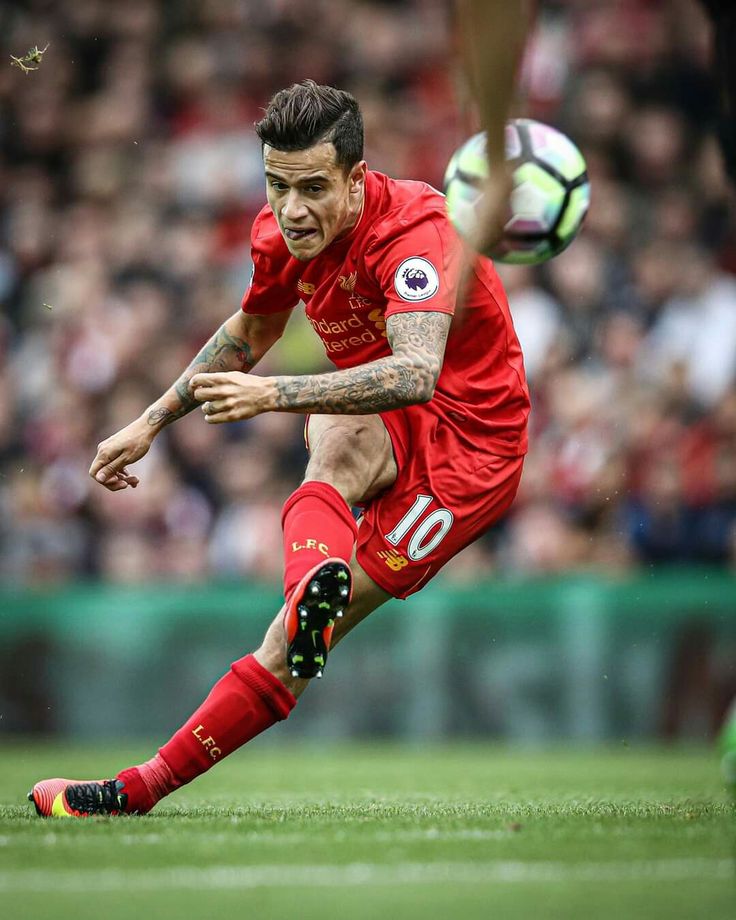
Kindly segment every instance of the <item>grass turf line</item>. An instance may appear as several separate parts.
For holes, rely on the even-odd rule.
[[[104,776],[150,752],[27,744],[4,747],[0,755],[0,898],[8,917],[187,917],[208,917],[244,907],[263,917],[401,917],[556,917],[731,918],[735,901],[732,861],[734,808],[721,789],[715,756],[708,750],[642,750],[631,748],[518,752],[482,745],[416,748],[357,745],[324,748],[250,746],[189,787],[179,791],[145,818],[41,822],[21,799],[34,780],[50,775]]]

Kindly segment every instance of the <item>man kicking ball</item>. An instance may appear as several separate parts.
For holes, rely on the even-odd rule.
[[[423,182],[397,181],[369,169],[363,159],[363,123],[357,101],[346,92],[307,81],[276,93],[256,130],[262,142],[268,204],[255,219],[251,233],[254,274],[240,308],[212,337],[174,385],[136,420],[100,444],[89,474],[111,492],[139,486],[128,466],[143,457],[160,430],[200,405],[209,424],[244,420],[265,412],[305,413],[309,457],[304,480],[283,506],[284,602],[258,649],[234,662],[200,706],[151,759],[98,782],[54,778],[36,783],[29,796],[41,816],[147,813],[163,797],[192,780],[264,730],[287,717],[311,679],[322,676],[329,650],[365,617],[391,597],[406,598],[427,584],[447,561],[482,534],[508,510],[518,488],[525,450],[529,402],[521,353],[503,290],[490,259],[477,258],[461,318],[450,328],[465,253],[448,219],[443,196]],[[311,375],[257,376],[250,371],[282,334],[291,311],[300,301],[337,371]]]

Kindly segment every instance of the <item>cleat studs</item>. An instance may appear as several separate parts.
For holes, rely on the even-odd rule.
[[[317,581],[312,581],[309,586],[309,593],[314,597],[319,596],[321,588]]]
[[[315,675],[316,678],[321,679],[323,675],[323,671],[321,669],[317,671]]]
[[[338,619],[342,618],[344,614],[344,612],[342,608],[338,608],[335,612],[335,617]]]
[[[344,599],[348,597],[349,591],[348,587],[347,586],[344,586],[340,587],[339,592],[340,597]]]
[[[296,669],[292,669],[291,672],[291,676],[295,678],[299,678],[299,671]]]

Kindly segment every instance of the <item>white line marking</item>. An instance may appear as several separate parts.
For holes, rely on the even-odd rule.
[[[388,843],[436,842],[443,843],[499,840],[506,841],[515,835],[515,831],[508,829],[473,828],[450,830],[429,827],[422,829],[361,831],[361,842]],[[191,837],[199,843],[212,844],[257,844],[294,845],[310,844],[314,842],[314,835],[307,832],[282,832],[266,830],[262,831],[236,831],[209,833],[192,832]],[[188,845],[187,833],[156,833],[122,834],[114,839],[116,843],[125,846],[157,846],[164,844]],[[64,843],[70,839],[54,833],[45,834],[39,838],[38,834],[28,830],[18,832],[11,838],[0,838],[0,845],[37,847]],[[81,845],[98,846],[97,838],[74,837],[73,843],[75,848]],[[328,831],[325,838],[327,842],[344,839],[344,833],[336,829],[331,835]]]
[[[408,862],[389,864],[354,863],[343,865],[303,865],[269,864],[250,866],[215,865],[207,867],[179,866],[162,869],[97,869],[86,871],[22,869],[0,872],[0,891],[102,892],[178,889],[216,890],[231,889],[313,887],[344,887],[372,885],[524,883],[662,881],[701,880],[732,880],[736,877],[733,860],[700,858],[600,863],[581,863],[500,861],[480,862]]]
[[[115,837],[115,843],[123,846],[136,847],[168,845],[188,846],[194,841],[209,845],[271,845],[282,846],[312,844],[315,836],[311,833],[268,830],[233,830],[203,833],[183,828],[173,832],[158,833],[154,832],[125,833]],[[468,828],[449,830],[433,827],[390,831],[378,829],[361,831],[361,842],[366,843],[399,844],[419,842],[432,843],[507,841],[516,835],[515,828]],[[12,835],[0,836],[0,846],[15,850],[43,846],[73,844],[74,848],[99,846],[95,836],[70,838],[53,832],[40,835],[32,828],[15,830]],[[709,835],[713,832],[708,827],[695,825],[682,830],[683,838]],[[345,841],[345,832],[337,828],[325,833],[324,842]],[[620,836],[622,829],[608,828],[607,833]],[[637,834],[637,829],[627,829],[627,837]]]

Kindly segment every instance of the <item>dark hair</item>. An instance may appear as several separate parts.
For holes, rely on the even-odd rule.
[[[303,150],[322,142],[332,142],[336,151],[336,161],[347,173],[363,156],[363,120],[357,101],[350,93],[325,85],[318,85],[312,80],[306,80],[279,91],[272,97],[261,121],[255,125],[256,132],[262,143],[281,151]]]

